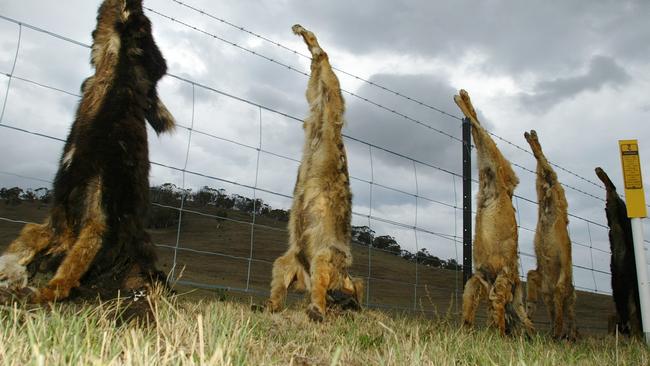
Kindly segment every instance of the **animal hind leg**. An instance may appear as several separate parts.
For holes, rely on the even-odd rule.
[[[531,318],[535,312],[539,295],[540,285],[541,287],[539,272],[536,270],[530,270],[527,275],[526,298],[526,309],[528,317]]]
[[[15,288],[26,287],[28,277],[26,267],[33,259],[36,255],[50,245],[53,240],[54,234],[48,218],[44,224],[26,224],[18,237],[9,246],[0,258],[0,287]]]
[[[565,311],[564,307],[565,303],[566,289],[561,283],[554,290],[553,296],[554,318],[550,320],[553,322],[553,337],[557,339],[561,338],[564,324],[564,315]]]
[[[486,286],[483,279],[476,272],[468,281],[465,286],[463,293],[463,308],[462,310],[463,324],[469,327],[473,326],[477,308],[480,302],[481,298],[485,297],[486,293]]]
[[[547,311],[549,322],[551,329],[551,333],[555,335],[555,328],[556,310],[554,300],[554,294],[545,292],[541,294]]]
[[[68,251],[65,257],[47,286],[38,290],[35,297],[35,302],[49,302],[68,298],[71,289],[79,286],[80,280],[89,268],[101,247],[104,235],[107,228],[106,219],[102,206],[102,186],[101,179],[97,178],[90,181],[86,189],[85,211],[83,223],[78,238]]]
[[[524,331],[526,335],[531,335],[534,328],[533,324],[528,315],[523,302],[523,289],[522,285],[520,281],[516,281],[514,288],[514,293],[512,302],[511,307],[514,311],[518,319],[519,325],[522,326]]]
[[[283,307],[286,297],[288,288],[293,285],[296,289],[303,290],[307,290],[307,282],[305,278],[305,271],[293,252],[291,251],[275,260],[272,271],[271,292],[269,300],[267,302],[267,309],[273,312],[279,311]]]
[[[342,276],[344,273],[334,273],[340,270],[339,266],[335,266],[335,263],[342,263],[346,258],[336,258],[346,256],[336,249],[328,247],[319,251],[313,258],[311,268],[311,301],[308,310],[309,318],[315,321],[322,321],[326,310],[327,292],[330,288],[333,280],[335,276]]]
[[[636,305],[635,299],[633,291],[630,291],[628,297],[628,305],[627,303],[628,311],[628,320],[627,324],[623,323],[623,326],[628,328],[631,335],[637,337],[642,337],[643,333],[641,317],[640,309]],[[633,283],[632,286],[636,286]]]
[[[575,306],[576,296],[575,291],[572,285],[568,287],[565,299],[565,304],[564,306],[567,317],[566,332],[566,338],[572,341],[577,339],[578,335],[577,326],[575,320]]]
[[[313,57],[315,57],[324,53],[317,40],[315,36],[312,32],[307,30],[299,24],[295,24],[292,28],[292,31],[297,35],[302,36],[307,46]]]
[[[542,166],[546,167],[548,164],[542,150],[537,134],[535,130],[531,130],[530,132],[524,132],[524,136],[527,142],[528,142],[535,157],[541,164]]]
[[[506,305],[511,303],[513,299],[513,287],[512,289],[513,282],[508,274],[502,271],[497,277],[489,294],[489,299],[491,303],[492,315],[491,313],[492,322],[499,330],[502,336],[506,334]]]

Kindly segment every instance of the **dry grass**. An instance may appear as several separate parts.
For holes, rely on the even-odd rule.
[[[0,309],[0,365],[177,365],[194,364],[217,365],[376,365],[433,365],[466,364],[495,365],[512,364],[523,365],[600,364],[640,365],[650,363],[650,354],[645,346],[639,342],[611,337],[582,339],[576,343],[556,342],[541,334],[531,339],[499,337],[494,330],[467,331],[444,319],[433,320],[389,314],[367,310],[361,313],[328,317],[322,325],[310,322],[301,307],[274,314],[249,311],[250,305],[239,302],[195,301],[191,298],[182,296],[177,299],[160,298],[155,304],[156,323],[148,326],[135,324],[118,325],[113,317],[115,304],[81,306],[60,304],[50,308],[25,309],[15,306]]]

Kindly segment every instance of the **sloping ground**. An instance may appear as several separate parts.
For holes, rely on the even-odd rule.
[[[180,233],[177,226],[162,229],[150,230],[155,243],[159,245],[160,265],[165,272],[171,270],[178,233],[177,272],[182,270],[182,281],[233,289],[227,293],[234,295],[238,289],[250,289],[258,300],[268,291],[273,260],[283,253],[286,248],[286,223],[263,217],[256,217],[256,226],[251,230],[251,215],[235,211],[224,212],[211,207],[190,207],[195,213],[184,212]],[[427,316],[451,314],[458,314],[462,301],[462,273],[423,266],[417,268],[418,287],[414,285],[416,281],[416,264],[388,253],[366,247],[353,245],[354,263],[352,273],[357,276],[367,277],[369,272],[369,254],[371,259],[368,303],[378,307],[386,307],[401,310],[416,310]],[[611,297],[587,292],[578,292],[576,310],[578,326],[582,333],[601,333],[606,331],[612,302]],[[48,209],[40,203],[25,203],[12,207],[0,202],[0,216],[16,220],[41,222]],[[4,249],[17,235],[23,225],[0,220],[0,249]],[[540,303],[534,321],[537,327],[545,330],[548,319],[544,305]],[[207,215],[227,216],[227,219],[216,219]],[[248,260],[251,252],[253,260]],[[485,311],[479,311],[480,317]],[[250,278],[247,282],[249,270]]]

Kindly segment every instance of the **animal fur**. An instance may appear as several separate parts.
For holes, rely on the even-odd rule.
[[[344,104],[338,79],[333,72],[327,55],[319,45],[313,33],[296,24],[292,29],[295,34],[302,36],[312,55],[311,74],[306,94],[310,109],[310,115],[304,122],[305,139],[302,160],[298,173],[289,223],[289,247],[286,253],[274,262],[271,285],[271,294],[267,306],[272,312],[282,309],[288,288],[310,292],[309,316],[312,320],[321,321],[326,311],[327,293],[342,291],[352,297],[358,305],[362,302],[363,288],[361,280],[354,280],[347,274],[352,262],[350,246],[351,234],[351,195],[346,155],[341,132],[343,125]]]
[[[606,173],[599,167],[595,169],[597,175],[605,186],[607,192],[605,209],[609,228],[609,236],[611,255],[611,262],[610,266],[613,295],[616,311],[615,321],[620,333],[642,338],[643,333],[641,316],[633,238],[630,218],[628,218],[626,204],[619,196],[614,185]]]
[[[557,338],[564,336],[570,339],[576,339],[575,314],[574,310],[575,300],[575,292],[572,281],[572,259],[571,242],[567,227],[569,222],[567,210],[568,206],[563,188],[558,181],[557,175],[544,155],[536,133],[533,129],[524,135],[532,150],[537,162],[537,171],[536,186],[538,201],[538,221],[534,241],[535,252],[537,260],[537,268],[528,272],[527,277],[527,313],[530,319],[534,313],[540,291],[549,315],[553,336]],[[565,335],[563,331],[565,315],[567,320]]]
[[[73,290],[94,289],[95,293],[108,289],[135,288],[148,283],[154,278],[165,278],[155,267],[155,250],[143,224],[149,202],[149,169],[146,118],[158,134],[174,127],[174,119],[156,94],[156,83],[166,72],[166,63],[151,34],[151,23],[142,11],[142,0],[104,0],[98,11],[97,26],[93,34],[91,61],[96,73],[81,84],[83,95],[77,110],[76,117],[66,142],[54,183],[53,203],[48,217],[43,224],[28,224],[0,259],[0,278],[8,288],[23,287],[27,277],[39,272],[55,272],[47,285],[33,290],[27,300],[34,302],[48,302],[68,298]]]
[[[502,335],[512,331],[514,325],[523,326],[525,331],[530,332],[533,328],[524,308],[522,288],[518,273],[518,235],[512,198],[515,188],[519,182],[509,162],[503,156],[494,142],[480,124],[468,94],[464,89],[453,98],[466,117],[471,121],[473,138],[477,153],[479,173],[479,190],[477,198],[477,209],[473,250],[473,259],[475,272],[465,285],[463,297],[463,321],[466,326],[473,326],[476,310],[481,299],[487,296],[489,301],[490,323],[497,327]]]

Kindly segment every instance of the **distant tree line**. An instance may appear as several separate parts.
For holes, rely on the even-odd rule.
[[[195,192],[191,189],[184,189],[171,183],[166,183],[159,186],[150,187],[150,199],[153,204],[150,209],[149,215],[146,223],[148,228],[163,228],[178,225],[179,214],[177,209],[182,201],[185,208],[189,209],[196,208],[213,208],[212,214],[224,218],[228,218],[228,211],[235,211],[265,217],[279,221],[287,222],[289,218],[289,210],[274,209],[259,198],[253,199],[237,194],[228,194],[225,189],[217,189],[205,186]]]
[[[395,238],[389,235],[376,236],[374,231],[367,226],[352,226],[352,240],[361,245],[368,246],[399,256],[406,260],[431,267],[460,271],[462,270],[461,265],[454,259],[445,260],[430,254],[426,248],[420,249],[417,253],[413,253],[400,247]]]
[[[23,201],[30,202],[38,201],[44,203],[50,203],[52,196],[52,192],[50,189],[43,187],[34,190],[32,189],[28,189],[24,190],[19,187],[15,187],[11,188],[0,188],[0,201],[4,202],[7,205],[20,205]]]
[[[259,198],[250,198],[237,194],[228,194],[225,189],[217,189],[205,186],[195,192],[191,189],[184,189],[171,183],[166,183],[161,185],[150,187],[150,199],[152,203],[146,221],[147,228],[154,229],[159,229],[177,226],[179,221],[179,209],[181,201],[186,209],[201,208],[213,208],[210,213],[226,219],[229,211],[237,211],[251,215],[253,214],[282,222],[288,222],[290,210],[275,209]],[[460,271],[462,266],[454,259],[444,260],[429,253],[426,248],[420,249],[417,253],[413,253],[401,247],[394,237],[387,235],[377,236],[373,230],[366,226],[352,226],[352,240],[360,245],[369,246],[400,257],[406,260],[431,267]],[[50,203],[52,196],[52,190],[42,187],[34,190],[30,189],[24,190],[18,187],[11,188],[0,188],[0,200],[7,205],[17,205],[23,202],[35,202]]]

